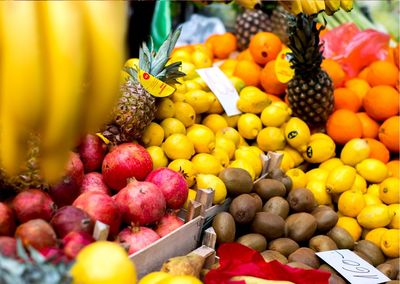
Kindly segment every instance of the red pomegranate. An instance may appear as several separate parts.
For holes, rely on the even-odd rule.
[[[18,226],[15,233],[15,237],[20,238],[22,242],[25,247],[31,246],[38,250],[47,247],[56,247],[57,243],[56,234],[50,224],[45,221],[41,219],[34,219],[29,221]]]
[[[121,211],[123,220],[128,224],[134,223],[136,225],[145,225],[153,223],[159,220],[164,215],[166,208],[165,198],[162,193],[155,184],[148,182],[131,179],[126,187],[122,189],[113,197]]]
[[[152,182],[158,186],[163,193],[167,203],[167,207],[173,209],[180,209],[184,204],[187,199],[188,195],[188,187],[186,182],[182,174],[172,170],[168,168],[163,167],[157,169],[153,171],[146,177],[146,181]]]
[[[50,221],[57,207],[51,198],[48,194],[40,190],[36,189],[28,189],[17,194],[13,200],[12,206],[13,206],[16,216],[20,223],[24,223],[30,220],[35,219],[42,219],[46,221]]]
[[[78,148],[79,154],[83,164],[85,172],[90,172],[95,171],[100,169],[102,164],[103,159],[106,154],[107,150],[107,145],[96,135],[90,134],[86,134]]]
[[[175,230],[184,224],[184,221],[183,221],[175,215],[177,214],[170,213],[166,213],[160,220],[157,224],[155,231],[160,237],[167,235]]]
[[[148,246],[159,239],[160,239],[159,235],[151,229],[147,227],[135,227],[131,228],[125,228],[119,233],[116,240],[124,246],[128,247],[128,254],[132,254]]]
[[[82,184],[84,173],[83,165],[77,153],[71,152],[69,160],[66,167],[66,174],[58,184],[51,186],[49,191],[50,195],[56,204],[60,207],[67,205],[71,205],[74,200],[80,193],[80,189]]]
[[[0,236],[0,254],[4,255],[4,256],[16,258],[17,254],[16,249],[16,239],[12,237],[6,236]]]
[[[83,180],[81,188],[81,193],[91,191],[96,191],[104,193],[110,195],[110,190],[106,184],[105,183],[102,174],[97,172],[92,172],[85,174]]]
[[[69,260],[65,255],[62,249],[55,247],[46,247],[38,250],[46,259],[47,260],[52,260],[50,261],[54,264],[57,264],[61,262],[68,262]]]
[[[102,166],[102,172],[105,182],[111,189],[120,190],[125,187],[127,183],[127,179],[133,177],[140,181],[144,180],[147,175],[152,171],[152,160],[150,155],[144,147],[138,144],[132,143],[124,143],[113,148],[104,158]]]
[[[87,245],[95,241],[95,239],[89,234],[85,232],[71,232],[65,236],[62,241],[63,245],[63,251],[66,256],[71,259],[73,259],[78,255],[79,251],[85,247]]]
[[[53,228],[59,238],[62,238],[69,233],[74,231],[79,232],[84,232],[92,234],[94,225],[94,223],[88,213],[79,208],[72,206],[65,206],[57,210],[50,222],[50,224]]]
[[[16,227],[14,214],[11,208],[4,203],[0,202],[0,236],[12,236],[14,233]]]
[[[97,220],[102,222],[110,226],[110,234],[115,235],[118,233],[121,222],[121,213],[119,208],[116,202],[109,196],[105,194],[98,192],[84,192],[74,201],[73,206],[81,209],[88,213],[93,220]]]

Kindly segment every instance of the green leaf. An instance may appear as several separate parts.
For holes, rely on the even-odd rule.
[[[17,255],[21,258],[26,261],[29,261],[30,260],[28,255],[24,247],[23,247],[21,239],[18,238],[17,241]]]

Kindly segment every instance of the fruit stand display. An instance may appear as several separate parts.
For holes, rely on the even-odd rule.
[[[120,90],[107,118],[95,124],[94,117],[104,116],[105,109],[79,116],[88,120],[59,147],[68,153],[68,158],[56,155],[56,142],[47,136],[52,123],[36,132],[23,129],[6,139],[3,132],[12,129],[10,120],[1,124],[0,145],[12,145],[12,139],[24,139],[25,160],[18,155],[17,147],[8,153],[1,151],[0,187],[0,283],[137,283],[141,284],[194,283],[357,283],[357,277],[368,283],[398,283],[400,275],[400,142],[399,47],[396,36],[378,30],[360,11],[351,1],[317,0],[280,1],[274,4],[258,1],[236,0],[240,7],[234,31],[210,35],[205,42],[176,47],[182,29],[172,31],[156,51],[152,42],[141,46],[138,58],[129,58],[114,77],[119,79]],[[61,162],[65,159],[63,178],[56,179]],[[334,254],[342,257],[342,269],[334,263]],[[90,80],[104,79],[99,71]],[[85,17],[93,16],[87,4]],[[90,92],[102,91],[89,84]],[[2,123],[7,112],[1,107]],[[118,64],[119,56],[110,67]],[[75,124],[59,125],[68,128]]]

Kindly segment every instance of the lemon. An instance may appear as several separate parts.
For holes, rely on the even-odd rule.
[[[382,236],[388,229],[386,228],[377,228],[371,230],[366,234],[364,239],[372,242],[379,247],[381,242]]]
[[[298,168],[294,168],[287,171],[286,170],[286,175],[289,176],[292,182],[292,187],[291,189],[303,188],[306,187],[307,182],[307,178],[305,172]]]
[[[391,204],[400,203],[400,179],[396,177],[389,177],[384,180],[380,185],[379,194],[379,198],[386,204]]]
[[[267,127],[265,128],[264,128],[260,131],[259,132],[257,136],[257,144],[259,148],[266,152],[271,151],[275,151],[284,149],[286,142],[283,132],[280,128],[274,127]]]
[[[259,157],[263,156],[264,155],[265,155],[264,151],[262,151],[259,147],[254,145],[250,146],[248,146],[242,145],[244,146],[239,146],[239,148],[246,147],[247,147],[251,150]]]
[[[354,183],[356,175],[356,171],[353,167],[345,165],[344,165],[337,167],[329,173],[326,182],[327,191],[335,193],[340,193],[350,189]]]
[[[243,138],[248,139],[252,139],[256,138],[259,132],[262,128],[262,123],[260,119],[257,115],[250,113],[247,113],[240,115],[237,127],[240,134]]]
[[[261,120],[264,126],[268,126],[279,127],[285,122],[289,120],[290,116],[288,111],[276,105],[272,104],[264,108],[261,114]]]
[[[233,160],[228,167],[229,168],[240,168],[246,170],[250,175],[253,181],[254,179],[255,181],[255,173],[253,167],[245,160],[239,159],[235,159],[237,160]]]
[[[97,241],[86,246],[80,251],[76,258],[76,261],[71,268],[70,273],[73,278],[73,283],[85,284],[102,283],[100,284],[129,283],[136,283],[136,270],[134,264],[129,258],[127,252],[120,245],[115,242],[105,241]]]
[[[232,83],[237,92],[240,93],[240,92],[246,85],[244,81],[238,77],[234,76],[229,76],[229,79]]]
[[[189,203],[191,201],[195,201],[197,193],[197,191],[192,189],[189,189],[188,194],[187,200],[185,202],[183,206],[183,208],[188,209]]]
[[[353,238],[354,242],[355,241],[359,240],[360,237],[362,232],[362,229],[360,225],[355,218],[344,216],[340,217],[339,216],[336,226],[337,226],[342,228],[349,232],[349,233]]]
[[[197,68],[204,68],[211,67],[213,62],[212,63],[212,59],[208,56],[208,54],[204,52],[199,50],[196,50],[192,52],[191,57],[193,63],[196,67]]]
[[[305,188],[309,189],[313,194],[316,201],[318,205],[331,205],[332,203],[331,195],[327,192],[326,188],[325,183],[324,181],[316,180],[310,180],[305,186]]]
[[[185,92],[182,92],[183,98],[184,101],[187,92],[192,91],[198,90],[202,90],[202,85],[195,80],[187,80],[183,83],[185,86]]]
[[[182,84],[177,87],[176,86],[176,91],[170,96],[169,97],[174,103],[177,102],[183,102],[185,97],[185,93],[187,92],[187,87],[183,84]]]
[[[307,172],[306,171],[307,182],[316,180],[321,181],[325,183],[328,177],[329,173],[330,172],[325,169],[321,168],[315,168],[311,170]]]
[[[370,151],[370,147],[366,139],[354,138],[356,139],[352,139],[345,144],[341,152],[340,157],[344,164],[352,166],[354,166],[363,160],[369,157]]]
[[[369,229],[373,229],[387,226],[390,222],[392,217],[389,210],[388,206],[383,204],[374,204],[376,205],[371,205],[364,207],[358,215],[357,218],[358,223],[365,228]]]
[[[172,277],[172,275],[166,272],[156,271],[157,272],[152,272],[146,275],[142,278],[140,280],[138,283],[139,284],[154,284],[159,283],[159,281],[163,280],[169,277]]]
[[[193,143],[192,143],[188,137],[182,134],[173,134],[167,138],[162,145],[162,149],[163,149],[167,157],[172,160],[179,159],[190,159],[195,152]]]
[[[321,163],[327,160],[335,155],[335,148],[336,146],[333,140],[323,139],[319,139],[311,141],[308,145],[305,152],[303,153],[303,157],[307,162],[312,163]]]
[[[168,164],[168,159],[165,154],[162,148],[158,146],[151,146],[146,148],[147,151],[150,155],[152,159],[153,165],[153,170],[162,167],[166,167]]]
[[[381,183],[388,175],[388,170],[385,164],[381,161],[376,159],[368,158],[362,161],[356,165],[356,168],[357,172],[369,182],[372,183]]]
[[[379,195],[380,187],[378,184],[370,184],[367,189],[367,192],[366,193],[377,196],[379,199]]]
[[[234,157],[234,153],[236,149],[236,147],[233,141],[227,138],[223,137],[216,137],[215,142],[215,148],[218,148],[222,149],[228,154],[229,158],[230,159],[232,159]]]
[[[290,146],[288,145],[286,145],[283,150],[284,151],[288,153],[293,159],[295,163],[295,166],[299,166],[304,160],[304,159],[300,153],[296,150]]]
[[[338,158],[331,158],[323,162],[319,165],[319,168],[325,169],[329,171],[330,171],[339,166],[343,165],[343,162]]]
[[[338,210],[345,216],[352,217],[356,217],[361,211],[365,206],[365,201],[363,195],[361,191],[355,190],[347,190],[340,195],[338,202]]]
[[[136,69],[135,68],[139,67],[139,59],[137,58],[132,58],[128,59],[124,64],[124,67],[128,67],[132,68]]]
[[[214,98],[213,102],[207,112],[207,113],[214,114],[222,114],[224,111],[223,107],[217,97],[212,93],[211,94]]]
[[[193,81],[200,85],[201,89],[205,91],[209,92],[209,90],[208,86],[204,80],[200,77],[197,77],[191,80]]]
[[[171,57],[171,58],[169,63],[178,62],[178,61],[189,62],[190,64],[191,60],[191,54],[188,50],[182,49],[175,49],[172,54]]]
[[[390,214],[392,217],[391,221],[388,226],[390,228],[396,229],[400,229],[400,204],[396,203],[397,204],[392,204],[388,206]]]
[[[164,131],[163,127],[158,124],[154,122],[151,122],[144,130],[142,136],[142,142],[144,143],[145,147],[154,146],[160,146],[162,143],[164,139]]]
[[[378,204],[383,204],[381,200],[376,196],[371,194],[366,193],[363,195],[365,203],[366,206]]]
[[[190,60],[184,60],[186,61],[181,61],[182,62],[181,69],[180,71],[186,74],[184,77],[185,80],[189,80],[197,77],[198,75],[196,71],[196,66],[193,64],[188,61]],[[176,57],[172,57],[174,61],[175,59],[176,61]],[[181,60],[177,60],[179,61]],[[190,57],[190,54],[189,55]]]
[[[253,168],[255,173],[255,177],[258,177],[261,173],[263,165],[262,162],[261,158],[250,149],[249,148],[245,148],[241,148],[236,150],[234,154],[235,159],[237,159],[246,160]]]
[[[215,148],[211,153],[214,157],[218,159],[222,166],[225,168],[229,165],[230,159],[228,154],[224,149],[220,148]]]
[[[241,136],[240,135],[240,139],[239,146],[249,146],[249,145],[245,139]]]
[[[155,284],[202,284],[202,282],[197,278],[193,276],[187,275],[181,275],[177,276],[173,276],[165,279]]]
[[[199,174],[211,174],[218,175],[219,173],[223,168],[219,160],[214,156],[210,154],[206,153],[200,153],[193,156],[192,160],[191,160],[195,167],[195,168]]]
[[[173,134],[186,134],[186,129],[184,124],[179,120],[175,118],[167,118],[162,121],[161,120],[160,126],[163,128],[164,132],[164,140]]]
[[[237,102],[237,108],[241,111],[245,113],[260,114],[264,109],[264,108],[271,104],[271,100],[266,93],[255,87],[249,86],[243,88],[240,92],[238,101]]]
[[[274,152],[284,155],[283,156],[281,163],[280,168],[285,172],[295,167],[295,163],[291,155],[288,153],[284,151],[280,150]]]
[[[224,117],[218,114],[209,114],[203,119],[202,124],[206,126],[211,129],[214,133],[216,133],[220,130],[224,128],[228,127],[228,125]]]
[[[195,177],[197,173],[197,171],[194,165],[190,160],[186,159],[175,159],[168,164],[168,168],[169,168],[175,171],[182,173],[189,187],[193,186],[195,182]]]
[[[358,174],[356,174],[355,180],[351,188],[352,189],[358,190],[362,192],[362,193],[366,193],[367,191],[367,183],[365,179],[361,176]]]
[[[400,230],[396,229],[390,229],[386,231],[385,231],[382,235],[380,247],[383,252],[387,257],[392,258],[397,258],[399,257],[400,249]]]
[[[196,119],[196,115],[195,111],[191,105],[187,103],[182,101],[183,102],[175,102],[174,104],[175,108],[175,112],[174,117],[181,121],[184,125],[185,127],[189,127],[194,124]]]
[[[155,114],[155,118],[159,120],[162,120],[166,118],[171,118],[173,117],[175,113],[175,109],[174,102],[169,98],[161,98],[159,102],[158,107]]]
[[[307,124],[302,120],[296,117],[291,117],[293,118],[290,118],[285,127],[284,132],[285,137],[288,143],[294,148],[300,151],[300,152],[304,152],[306,149],[310,139],[310,130]]]
[[[331,137],[328,135],[324,133],[322,133],[318,132],[313,134],[310,136],[310,142],[315,140],[326,139],[331,140]]]
[[[235,147],[237,147],[239,146],[241,136],[240,135],[238,131],[232,127],[230,127],[228,126],[221,129],[216,132],[216,138],[223,137],[228,139],[235,143]]]
[[[226,198],[227,194],[227,190],[225,185],[223,181],[218,177],[212,174],[198,174],[196,178],[196,187],[199,189],[205,189],[210,188],[214,191],[214,195],[213,204],[219,204],[223,202]]]
[[[187,134],[186,134],[190,141],[193,143],[196,153],[211,153],[211,152],[215,147],[215,136],[212,130],[209,128],[203,125],[199,124],[194,124],[187,129]]]
[[[225,113],[222,114],[222,115],[225,119],[226,120],[229,127],[236,128],[237,126],[238,121],[240,117],[240,115],[237,115],[229,116]]]
[[[207,112],[211,105],[214,101],[216,98],[212,93],[201,90],[193,90],[186,93],[185,92],[185,97],[184,102],[188,103],[192,106],[196,113],[197,114]]]

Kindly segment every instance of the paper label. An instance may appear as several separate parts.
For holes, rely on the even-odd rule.
[[[156,78],[150,74],[141,70],[139,70],[139,79],[140,83],[146,91],[148,91],[152,96],[159,97],[166,97],[172,94],[175,90],[176,89]]]
[[[218,99],[227,115],[230,116],[237,115],[241,113],[236,104],[239,98],[239,95],[234,87],[232,83],[224,73],[217,67],[212,67],[208,68],[204,68],[195,70],[198,73]]]
[[[287,54],[292,52],[289,48],[284,48],[278,55],[276,59],[275,66],[275,71],[278,81],[282,83],[286,83],[290,81],[293,77],[294,75],[294,71],[291,67],[291,64],[289,60],[289,55]]]
[[[321,252],[317,252],[316,255],[322,259],[331,266],[343,276],[348,281],[353,284],[373,284],[386,282],[391,280],[387,276],[382,273],[373,266],[351,251],[347,249],[343,249],[339,250],[334,250]]]

